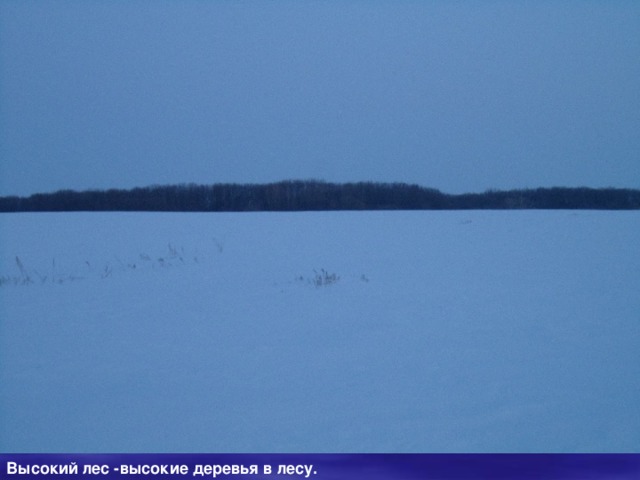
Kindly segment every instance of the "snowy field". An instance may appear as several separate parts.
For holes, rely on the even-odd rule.
[[[244,213],[54,213],[0,214],[0,452],[640,452],[640,212],[516,211],[394,212]]]

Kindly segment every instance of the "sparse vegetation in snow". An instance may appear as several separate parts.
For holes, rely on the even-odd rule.
[[[295,279],[299,282],[309,284],[314,286],[318,288],[331,285],[336,283],[340,280],[340,276],[335,273],[330,273],[323,268],[318,271],[315,269],[313,270],[314,274],[310,277],[306,277],[302,275],[300,275]]]
[[[169,242],[166,250],[163,254],[152,255],[145,253],[141,253],[136,257],[124,260],[116,256],[113,257],[115,261],[105,260],[101,262],[85,260],[76,268],[70,267],[63,269],[56,265],[56,258],[52,259],[50,269],[39,270],[26,265],[24,261],[18,256],[15,257],[14,265],[17,272],[0,275],[0,286],[25,286],[35,284],[59,284],[91,278],[107,279],[124,272],[162,269],[200,263],[200,254],[196,252],[187,255],[184,247],[179,247]],[[218,253],[222,252],[220,245],[216,244]]]

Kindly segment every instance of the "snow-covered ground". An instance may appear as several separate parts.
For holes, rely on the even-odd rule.
[[[395,212],[248,213],[50,213],[0,215],[0,452],[547,452],[640,451],[640,212],[499,211]]]

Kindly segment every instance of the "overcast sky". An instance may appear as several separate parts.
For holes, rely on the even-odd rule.
[[[253,1],[155,0],[56,1],[0,0],[0,195],[21,195],[61,189],[125,188],[155,184],[275,181],[285,179],[364,180],[417,183],[450,193],[545,186],[640,187],[640,3],[636,1],[527,1],[329,0]]]

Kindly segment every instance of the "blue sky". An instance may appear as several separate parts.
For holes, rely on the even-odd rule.
[[[640,187],[640,3],[635,1],[329,1],[122,1],[60,1],[0,0],[0,195],[21,195],[61,189],[118,188],[172,183],[265,182],[295,178],[334,181],[396,181],[417,183],[450,193],[545,186]]]

